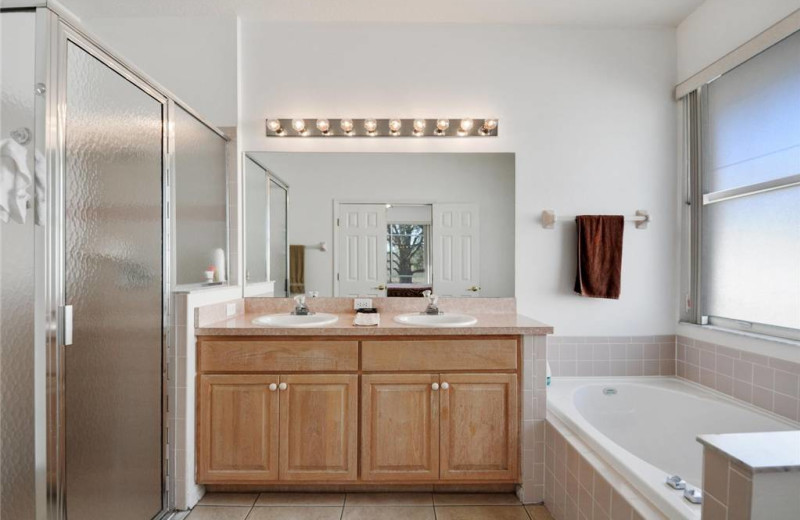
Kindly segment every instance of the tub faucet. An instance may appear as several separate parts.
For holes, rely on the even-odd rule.
[[[295,304],[295,308],[291,314],[301,316],[309,315],[313,314],[310,310],[306,303],[306,295],[301,294],[294,297]]]
[[[437,315],[442,314],[438,307],[438,296],[434,295],[431,290],[425,290],[422,296],[428,300],[428,304],[423,314],[430,315]]]

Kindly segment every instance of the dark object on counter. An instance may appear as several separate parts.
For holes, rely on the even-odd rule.
[[[375,308],[361,308],[356,310],[356,313],[373,314],[377,314],[379,309]]]

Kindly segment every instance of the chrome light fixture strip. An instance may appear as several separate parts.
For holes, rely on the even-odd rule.
[[[266,118],[266,137],[382,137],[387,138],[408,137],[498,137],[499,121],[495,118],[410,118],[364,119],[291,118]]]

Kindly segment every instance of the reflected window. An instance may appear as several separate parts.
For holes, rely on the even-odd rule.
[[[429,257],[429,248],[428,248],[430,229],[429,225],[394,223],[387,225],[387,279],[389,284],[426,284],[430,282]]]

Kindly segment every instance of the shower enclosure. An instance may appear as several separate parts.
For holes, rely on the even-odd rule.
[[[209,179],[209,168],[224,168],[227,138],[153,80],[107,50],[73,23],[68,14],[44,1],[0,0],[0,37],[2,57],[0,123],[0,187],[0,428],[0,517],[19,520],[150,519],[166,517],[171,509],[170,454],[174,432],[169,426],[172,383],[167,376],[170,356],[171,283],[176,277],[175,217],[176,171],[183,164]],[[208,247],[227,249],[227,208],[221,207],[204,227]]]

